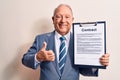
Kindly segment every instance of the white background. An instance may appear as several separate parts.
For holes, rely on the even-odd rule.
[[[90,77],[80,76],[81,80],[120,80],[120,69],[119,71],[120,65],[120,57],[119,59],[120,53],[120,46],[119,48],[120,42],[120,14],[120,1],[118,0],[0,0],[0,80],[39,80],[39,67],[37,70],[33,70],[22,65],[21,63],[21,59],[23,55],[31,45],[36,35],[43,33],[52,31],[54,29],[53,26],[51,17],[52,17],[53,12],[54,8],[60,4],[61,3],[66,3],[70,5],[72,7],[75,19],[74,22],[80,22],[99,21],[106,21],[107,23],[107,52],[111,54],[110,59],[110,63],[109,68],[108,66],[106,70],[100,70],[99,73],[99,77]]]

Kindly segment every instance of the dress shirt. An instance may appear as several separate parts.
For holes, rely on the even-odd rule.
[[[55,44],[57,57],[57,61],[59,62],[59,53],[60,43],[61,45],[60,37],[62,37],[62,35],[60,35],[56,30],[55,33]],[[65,42],[66,50],[67,52],[68,48],[70,39],[70,32],[65,35],[63,36],[66,38]]]

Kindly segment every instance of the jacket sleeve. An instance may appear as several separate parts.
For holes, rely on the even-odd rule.
[[[41,43],[37,40],[39,40],[38,37],[36,37],[34,42],[32,46],[30,48],[27,53],[24,54],[22,60],[22,64],[23,64],[28,67],[34,69],[36,69],[39,64],[36,64],[35,61],[35,55],[39,50],[40,48],[38,44],[39,44]]]
[[[96,68],[79,68],[80,75],[81,74],[84,76],[96,76],[97,78],[98,74],[98,69]]]

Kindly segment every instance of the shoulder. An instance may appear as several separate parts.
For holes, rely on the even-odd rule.
[[[53,32],[55,31],[47,33],[37,35],[36,38],[44,38],[54,36],[55,33]]]
[[[48,42],[51,38],[52,40],[55,34],[54,30],[53,32],[46,33],[37,35],[35,38],[35,41],[41,42],[46,41]]]

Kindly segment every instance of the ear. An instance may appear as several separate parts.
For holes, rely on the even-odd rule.
[[[53,15],[52,20],[54,23],[54,17]]]
[[[74,18],[74,16],[72,19],[73,22]]]

